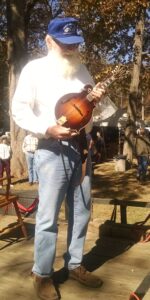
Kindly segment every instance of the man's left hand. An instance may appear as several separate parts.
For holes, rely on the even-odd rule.
[[[97,87],[95,86],[91,92],[91,94],[95,102],[100,102],[105,94],[106,91],[105,90],[103,87]]]

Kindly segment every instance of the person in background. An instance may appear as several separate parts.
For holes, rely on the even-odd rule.
[[[146,132],[145,128],[142,127],[137,130],[137,135],[135,141],[135,149],[137,160],[137,179],[138,179],[142,182],[146,180],[146,177],[148,168],[150,151],[150,140]]]
[[[38,142],[38,138],[31,133],[26,136],[25,137],[23,142],[22,149],[25,154],[27,163],[28,172],[29,180],[29,184],[32,185],[38,182],[38,177],[36,169],[35,160],[35,151],[37,150]]]
[[[7,178],[9,178],[11,184],[11,173],[10,162],[12,154],[12,153],[9,141],[7,137],[5,135],[0,138],[0,178],[2,178],[5,170]],[[1,189],[3,185],[3,181],[0,181],[0,187]],[[12,183],[11,185],[10,183],[10,187],[13,187]]]
[[[55,288],[54,279],[54,265],[58,232],[57,222],[61,204],[65,198],[68,206],[68,226],[66,251],[63,256],[64,260],[64,269],[67,273],[69,277],[89,287],[96,288],[101,287],[102,281],[97,275],[91,273],[84,267],[82,262],[84,247],[88,224],[91,212],[91,168],[90,155],[88,155],[86,166],[85,175],[82,182],[82,159],[81,148],[79,144],[80,136],[78,131],[61,125],[56,121],[55,112],[55,106],[59,99],[66,94],[70,93],[81,92],[86,84],[94,85],[93,80],[87,69],[81,62],[79,56],[79,45],[84,42],[78,22],[76,18],[68,17],[52,19],[48,26],[48,32],[46,36],[46,43],[48,50],[48,55],[30,62],[23,68],[12,103],[12,114],[15,121],[20,127],[33,133],[38,135],[39,139],[38,148],[36,152],[36,164],[38,172],[39,186],[39,203],[36,218],[35,240],[34,247],[34,264],[32,270],[32,276],[35,289],[40,299],[50,300],[59,299],[59,296]],[[105,92],[104,88],[100,87],[90,92],[93,99],[97,104]],[[88,123],[86,128],[86,132],[90,131],[92,122]]]
[[[97,164],[102,162],[104,158],[104,140],[102,136],[100,131],[98,130],[95,134],[95,132],[91,134],[92,138],[91,151],[92,160],[94,164]]]
[[[96,133],[95,146],[97,150],[96,162],[99,163],[104,159],[103,154],[104,156],[104,140],[102,136],[100,131],[97,131]]]

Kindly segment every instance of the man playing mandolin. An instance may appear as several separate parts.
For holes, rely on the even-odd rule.
[[[59,211],[63,200],[66,199],[68,207],[68,225],[66,253],[64,255],[64,267],[69,277],[89,287],[100,287],[102,283],[101,279],[95,275],[88,272],[82,264],[84,244],[91,210],[91,173],[90,154],[87,159],[85,175],[81,184],[80,178],[82,177],[82,162],[78,136],[80,136],[80,131],[70,127],[58,121],[55,114],[55,108],[58,100],[66,94],[75,93],[80,93],[86,85],[90,85],[95,86],[93,80],[85,66],[81,64],[79,56],[79,45],[85,41],[79,32],[77,19],[70,17],[64,18],[56,18],[50,21],[46,38],[46,43],[48,50],[48,54],[44,57],[29,62],[22,70],[13,99],[12,106],[12,112],[14,120],[20,127],[37,135],[39,139],[38,149],[36,152],[36,165],[38,173],[39,183],[39,204],[36,219],[35,239],[34,248],[34,263],[32,271],[32,275],[35,289],[39,298],[48,300],[59,299],[54,283],[54,262],[58,229],[57,224]],[[105,91],[102,87],[92,90],[91,95],[95,102],[99,102]],[[85,129],[88,132],[91,128],[91,119]]]

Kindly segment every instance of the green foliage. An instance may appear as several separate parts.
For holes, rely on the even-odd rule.
[[[141,88],[146,91],[149,87],[148,74],[149,58],[147,55],[150,46],[148,42],[150,38],[149,17],[150,13],[149,0],[100,0],[79,0],[75,1],[62,1],[62,5],[67,15],[74,13],[74,16],[79,17],[85,39],[84,58],[96,81],[104,77],[112,66],[111,65],[120,63],[127,64],[131,71],[134,63],[133,57],[134,53],[135,29],[141,11],[144,10],[145,27],[143,43],[143,50],[145,54],[142,57],[142,65],[140,79],[140,85],[144,81]],[[115,98],[114,92],[116,89],[116,98],[121,94],[125,95],[127,92],[131,78],[130,77],[117,84],[117,82],[114,90],[114,86],[112,87],[111,96]],[[122,91],[119,92],[121,86]]]
[[[25,24],[27,32],[28,51],[29,55],[33,57],[37,56],[42,55],[43,50],[45,45],[44,41],[47,30],[47,26],[49,22],[49,21],[52,17],[52,13],[51,8],[48,3],[48,1],[41,0],[43,1],[34,1],[35,2],[34,7],[31,9],[27,8],[25,16]],[[30,2],[34,2],[32,1],[30,1]]]
[[[149,4],[149,0],[133,0],[129,1],[125,0],[104,0],[100,1],[96,0],[90,1],[92,0],[78,0],[76,1],[62,1],[62,4],[67,15],[74,13],[74,15],[80,17],[82,27],[85,38],[86,44],[90,52],[94,53],[94,56],[99,56],[104,55],[109,61],[113,60],[122,61],[126,62],[131,60],[133,52],[133,42],[135,31],[135,26],[138,16],[140,8],[148,8]],[[89,58],[89,52],[87,56]]]
[[[6,11],[6,2],[5,0],[1,0],[0,3],[0,40],[2,40],[6,39],[7,35],[7,26]]]

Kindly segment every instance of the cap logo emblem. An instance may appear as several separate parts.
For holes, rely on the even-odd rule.
[[[64,34],[76,34],[76,24],[69,23],[63,27],[63,30]]]

